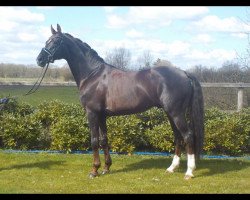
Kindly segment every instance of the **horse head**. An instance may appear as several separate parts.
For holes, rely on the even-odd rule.
[[[54,29],[52,25],[51,26],[51,30],[52,36],[47,40],[44,49],[43,47],[37,58],[37,64],[42,67],[43,67],[48,63],[53,63],[55,59],[56,60],[64,58],[64,48],[62,48],[63,46],[63,34],[61,30],[61,28],[59,24],[57,24],[57,31]]]

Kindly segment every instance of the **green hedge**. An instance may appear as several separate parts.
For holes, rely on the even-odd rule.
[[[39,106],[35,107],[17,101],[12,99],[0,113],[0,147],[6,149],[27,149],[64,150],[68,152],[75,150],[91,150],[90,137],[90,133],[85,113],[80,105],[71,104],[67,104],[57,100],[46,102],[42,102]],[[134,115],[111,117],[107,120],[109,143],[112,151],[116,152],[131,153],[134,151],[151,151],[174,152],[174,136],[166,115],[161,109],[153,108],[145,112]],[[205,111],[205,136],[204,153],[213,154],[241,155],[250,153],[250,109],[245,109],[241,112],[227,113],[215,108],[212,108]]]
[[[249,148],[250,146],[250,109],[245,109],[241,112],[237,113],[237,112],[230,114],[224,113],[216,109],[212,109],[205,113],[205,143],[204,148],[205,152],[210,153],[216,152],[222,154],[237,155],[250,152]]]

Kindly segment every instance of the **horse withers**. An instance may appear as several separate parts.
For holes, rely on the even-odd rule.
[[[190,74],[184,71],[174,67],[164,66],[158,66],[148,69],[137,71],[130,71],[122,70],[107,63],[87,44],[67,33],[62,33],[60,25],[57,24],[57,31],[51,25],[51,31],[52,35],[47,41],[37,58],[37,64],[42,67],[55,60],[65,59],[67,62],[73,75],[78,88],[81,103],[86,112],[91,134],[91,145],[93,152],[93,167],[89,177],[96,177],[101,164],[99,154],[99,148],[103,148],[105,163],[102,174],[108,173],[112,162],[109,150],[106,120],[108,116],[127,115],[145,111],[150,108],[155,107],[163,108],[167,115],[174,133],[175,143],[175,154],[171,165],[167,168],[167,172],[173,173],[180,163],[181,149],[182,142],[185,144],[187,156],[187,169],[184,178],[189,179],[193,177],[193,172],[196,166],[196,161],[202,152],[204,133],[204,110],[202,90],[200,84],[196,78]]]

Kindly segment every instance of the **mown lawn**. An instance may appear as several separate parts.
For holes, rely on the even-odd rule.
[[[184,157],[179,168],[175,174],[165,173],[165,169],[170,165],[172,158],[164,156],[132,155],[133,156],[112,154],[113,163],[110,174],[100,176],[94,179],[89,179],[88,174],[92,166],[92,155],[80,154],[57,154],[41,153],[37,154],[27,153],[7,153],[0,150],[0,193],[65,193],[86,193],[90,194],[103,193],[163,193],[167,194],[171,193],[250,193],[250,160],[244,159],[202,159],[198,165],[195,173],[195,178],[187,181],[183,179],[186,168],[186,161]],[[101,155],[102,161],[103,164],[103,155]]]
[[[10,97],[16,97],[19,101],[31,104],[31,105],[36,106],[40,104],[41,102],[45,101],[49,101],[57,99],[67,103],[81,104],[80,103],[78,90],[76,86],[42,86],[34,93],[30,95],[24,96],[32,87],[33,86],[26,86],[22,85],[14,86],[1,86],[0,84],[0,98],[2,97],[6,97],[10,95]]]

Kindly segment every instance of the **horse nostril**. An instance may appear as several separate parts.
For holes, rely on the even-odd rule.
[[[39,57],[36,59],[37,65],[41,66],[43,62],[43,59],[40,57]]]

